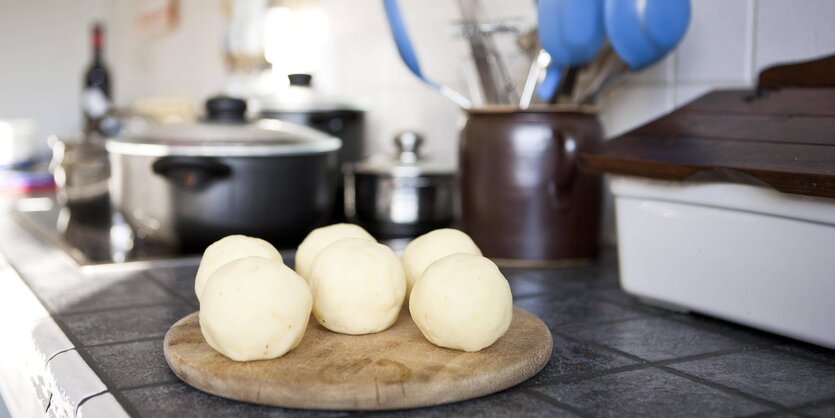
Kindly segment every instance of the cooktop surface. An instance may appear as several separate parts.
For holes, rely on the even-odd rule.
[[[111,209],[108,204],[94,206],[75,210],[59,205],[53,196],[25,198],[18,200],[12,213],[21,225],[61,249],[81,266],[155,260],[178,259],[198,257],[199,253],[195,251],[186,251],[137,239],[131,229],[117,212]]]
[[[196,263],[202,253],[202,249],[182,249],[143,240],[137,237],[119,213],[111,208],[107,202],[72,210],[59,204],[53,195],[22,198],[17,201],[12,212],[17,222],[36,235],[59,248],[81,267],[134,264],[143,265],[148,263],[168,264]],[[410,239],[384,239],[380,241],[393,249],[397,254],[401,253]],[[286,261],[294,260],[295,248],[279,247],[280,251]]]

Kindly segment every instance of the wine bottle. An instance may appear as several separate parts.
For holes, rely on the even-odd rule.
[[[92,30],[91,42],[93,55],[92,62],[84,76],[84,86],[81,98],[81,105],[84,116],[84,134],[89,135],[104,134],[103,130],[106,126],[111,104],[110,74],[104,62],[103,52],[104,30],[102,23],[95,23]]]

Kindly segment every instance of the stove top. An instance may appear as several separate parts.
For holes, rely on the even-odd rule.
[[[199,257],[199,253],[182,251],[176,248],[162,246],[136,239],[131,229],[118,214],[107,205],[91,211],[89,207],[83,212],[75,212],[58,204],[53,196],[25,198],[18,200],[12,212],[17,221],[32,232],[60,248],[80,266],[87,266],[122,263],[191,259]]]
[[[198,263],[203,251],[187,251],[137,239],[129,225],[125,222],[119,213],[110,207],[109,202],[92,208],[88,207],[81,211],[73,211],[58,204],[53,194],[48,196],[22,198],[16,202],[12,214],[20,225],[59,248],[73,260],[82,270],[120,268],[144,268],[150,266],[169,266]],[[397,255],[401,254],[410,239],[401,237],[400,239],[383,239],[379,241],[392,248]],[[291,262],[295,257],[295,248],[278,248],[286,262]]]

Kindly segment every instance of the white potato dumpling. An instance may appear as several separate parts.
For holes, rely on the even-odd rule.
[[[359,226],[353,224],[341,223],[318,228],[310,232],[298,247],[295,259],[295,268],[296,272],[310,282],[309,275],[314,260],[320,251],[337,241],[348,238],[355,238],[377,243],[376,241],[369,233]]]
[[[312,308],[312,298],[308,284],[291,269],[278,260],[259,257],[246,257],[227,263],[212,274],[207,281],[199,314],[199,320],[203,336],[211,347],[223,355],[235,361],[247,361],[277,358],[287,353],[300,343],[305,333]]]
[[[510,326],[513,310],[511,289],[507,281],[493,262],[481,256],[469,254],[455,254],[437,261],[428,267],[414,287],[410,297],[409,308],[412,319],[427,339],[437,346],[471,352],[479,351],[491,345],[504,335]]]
[[[202,301],[202,294],[207,280],[217,269],[230,262],[242,258],[252,256],[256,256],[275,260],[284,263],[281,254],[267,241],[257,238],[240,235],[232,235],[223,238],[208,246],[204,252],[199,265],[195,280],[195,293],[199,301]]]
[[[421,276],[428,266],[440,259],[453,254],[462,253],[482,256],[481,251],[469,236],[461,231],[447,228],[435,230],[420,236],[409,243],[402,254],[401,259],[407,278],[407,299],[410,294],[415,283]]]
[[[311,271],[310,281],[314,302],[313,313],[319,323],[331,331],[348,334],[357,335],[380,332],[390,327],[397,320],[405,298],[406,284],[405,275],[399,260],[391,249],[384,245],[363,239],[349,238],[335,242],[321,251],[314,261]]]

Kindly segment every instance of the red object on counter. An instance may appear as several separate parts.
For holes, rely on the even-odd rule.
[[[54,178],[50,172],[21,172],[9,171],[11,172],[0,173],[0,191],[7,194],[26,194],[36,192],[41,192],[54,191],[56,188]]]

